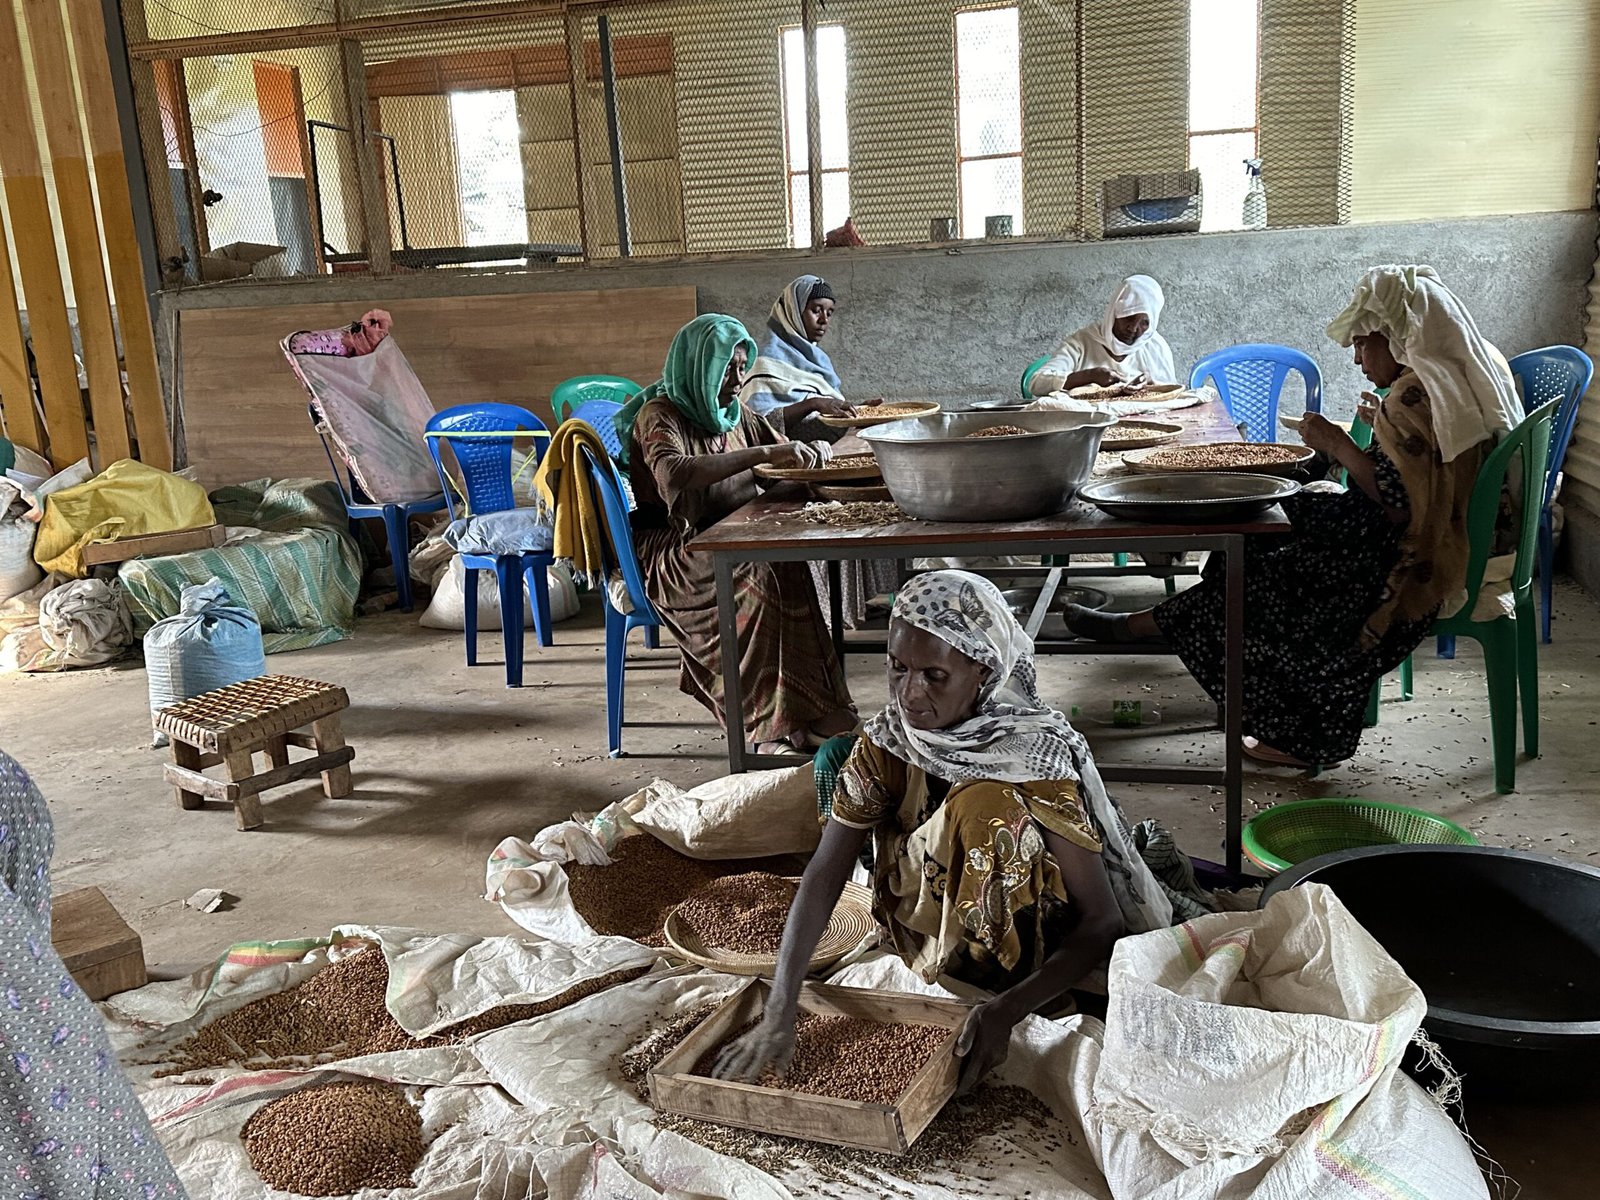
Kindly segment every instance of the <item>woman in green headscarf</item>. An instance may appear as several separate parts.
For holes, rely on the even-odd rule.
[[[631,522],[649,596],[681,648],[680,687],[726,723],[722,705],[722,668],[717,599],[711,556],[688,550],[688,540],[757,496],[756,465],[815,466],[831,458],[830,444],[791,442],[759,416],[742,408],[737,397],[757,348],[740,322],[725,315],[705,314],[688,323],[674,338],[660,379],[618,413],[617,426],[637,506]],[[735,566],[744,731],[764,750],[803,749],[856,725],[849,695],[809,574],[804,564],[753,562]]]

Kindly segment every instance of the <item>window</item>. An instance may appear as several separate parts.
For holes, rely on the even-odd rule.
[[[983,238],[988,216],[1010,215],[1014,234],[1023,233],[1022,176],[1022,117],[1018,7],[957,12],[955,54],[961,225],[963,238]]]
[[[1203,192],[1202,231],[1243,229],[1242,209],[1249,182],[1244,160],[1258,155],[1258,68],[1259,0],[1191,0],[1190,46],[1189,164],[1201,171]]]
[[[450,106],[456,145],[456,169],[463,238],[468,246],[526,243],[529,236],[515,93],[509,89],[450,93]]]
[[[843,25],[818,25],[816,36],[824,229],[840,226],[850,215],[846,42]],[[810,222],[810,191],[805,48],[803,30],[793,27],[782,32],[781,61],[791,246],[808,247],[813,243]]]

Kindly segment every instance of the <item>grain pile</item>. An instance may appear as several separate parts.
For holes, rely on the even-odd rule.
[[[371,1082],[341,1082],[306,1088],[269,1103],[253,1114],[241,1129],[241,1138],[255,1172],[272,1188],[305,1196],[343,1196],[365,1188],[409,1188],[423,1149],[421,1116],[399,1087]]]
[[[1033,431],[1014,425],[999,425],[982,429],[966,435],[967,438],[984,438],[1026,435]]]
[[[1177,470],[1208,471],[1244,470],[1293,464],[1304,457],[1305,451],[1299,447],[1259,443],[1210,443],[1151,451],[1139,460],[1144,467]]]
[[[836,527],[850,527],[891,524],[912,520],[894,501],[849,501],[843,502],[808,503],[798,513],[806,522]]]
[[[862,468],[878,466],[874,453],[835,456],[820,469],[827,470],[854,470]]]
[[[322,1064],[370,1054],[432,1048],[455,1044],[482,1033],[553,1012],[597,992],[643,974],[643,968],[592,978],[540,1003],[499,1006],[423,1039],[410,1036],[395,1020],[384,1002],[390,972],[381,950],[373,946],[340,960],[294,988],[260,998],[211,1022],[163,1053],[160,1077],[229,1065],[244,1065],[261,1069]]]
[[[767,873],[753,872],[715,880],[698,889],[677,908],[677,917],[705,947],[751,955],[774,955],[778,951],[785,923],[798,886],[791,880]]]
[[[858,416],[879,417],[897,417],[925,413],[933,411],[926,403],[887,403],[880,405],[864,405],[857,409]]]
[[[830,1098],[891,1105],[900,1099],[917,1075],[949,1037],[950,1030],[934,1025],[880,1022],[867,1019],[802,1011],[796,1022],[794,1055],[787,1071],[781,1078],[771,1071],[759,1081],[765,1086]],[[710,1076],[723,1048],[754,1027],[754,1022],[703,1054],[692,1073]]]
[[[666,947],[664,925],[669,914],[699,888],[723,876],[790,865],[783,859],[701,861],[686,857],[647,833],[623,838],[610,852],[613,863],[601,867],[574,863],[563,864],[572,903],[581,917],[600,934],[626,937],[653,947]]]

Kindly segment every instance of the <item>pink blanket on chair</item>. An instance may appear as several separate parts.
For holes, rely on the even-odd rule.
[[[436,410],[392,336],[382,340],[371,353],[353,357],[295,353],[284,338],[283,350],[309,393],[318,428],[366,496],[375,503],[399,503],[438,495],[440,481],[425,443],[424,428]]]

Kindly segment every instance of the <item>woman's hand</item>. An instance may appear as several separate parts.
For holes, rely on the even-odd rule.
[[[1337,461],[1344,450],[1355,446],[1347,432],[1318,413],[1307,413],[1303,419],[1299,432],[1303,443],[1310,449]]]
[[[718,1079],[756,1084],[769,1068],[780,1075],[786,1072],[795,1049],[795,1022],[793,1018],[783,1019],[767,1014],[755,1028],[723,1049],[713,1068],[713,1076]]]
[[[1371,391],[1362,392],[1356,415],[1357,419],[1370,426],[1374,425],[1377,410],[1381,402],[1381,398]]]
[[[768,465],[781,468],[795,467],[801,465],[802,453],[799,442],[785,442],[764,447],[766,454],[764,460]]]
[[[1112,386],[1123,382],[1123,378],[1108,368],[1091,368],[1075,372],[1066,379],[1066,387],[1073,388],[1092,384],[1104,387]]]
[[[818,415],[833,417],[852,417],[856,415],[856,407],[849,402],[839,397],[819,396],[812,401],[812,411]]]
[[[979,1005],[971,1011],[958,1037],[955,1047],[956,1054],[964,1060],[958,1083],[957,1095],[967,1094],[993,1070],[1002,1064],[1008,1055],[1011,1032],[1019,1019],[999,997]]]

